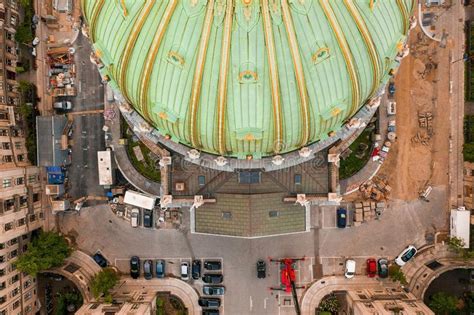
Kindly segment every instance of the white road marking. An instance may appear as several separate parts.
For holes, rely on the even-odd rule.
[[[252,311],[253,307],[253,303],[252,296],[250,296],[250,311]]]
[[[266,309],[267,303],[267,299],[269,298],[264,298],[264,309]]]

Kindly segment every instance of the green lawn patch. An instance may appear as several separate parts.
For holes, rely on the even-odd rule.
[[[368,161],[370,157],[372,150],[372,144],[371,137],[373,132],[373,128],[366,128],[355,141],[351,144],[349,148],[352,152],[346,159],[341,159],[340,164],[339,174],[341,179],[345,179],[351,177],[364,167]],[[367,146],[367,148],[362,154],[361,147]]]
[[[161,182],[161,174],[160,169],[155,163],[150,156],[151,151],[142,142],[138,141],[134,141],[134,137],[130,131],[126,133],[127,145],[127,151],[130,161],[137,171],[145,177],[155,182]],[[144,157],[144,161],[139,161],[134,151],[134,147],[139,146]]]

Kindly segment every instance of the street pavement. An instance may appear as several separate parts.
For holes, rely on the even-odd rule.
[[[251,240],[238,238],[191,234],[185,231],[170,229],[155,230],[142,228],[131,228],[130,223],[115,216],[106,205],[83,208],[79,215],[67,214],[60,216],[58,222],[62,231],[74,237],[79,248],[89,253],[100,250],[110,262],[117,264],[121,271],[128,273],[128,265],[121,262],[135,255],[145,258],[192,258],[223,257],[224,284],[226,288],[225,303],[225,313],[230,314],[279,314],[278,305],[279,291],[271,292],[268,287],[279,287],[279,275],[278,268],[267,261],[268,267],[268,274],[266,279],[256,279],[256,261],[260,259],[289,257],[312,256],[317,245],[317,233],[313,232],[274,237],[269,237]],[[309,267],[303,268],[309,271]]]
[[[292,314],[292,308],[281,305],[289,295],[281,291],[270,291],[269,287],[279,287],[279,270],[277,264],[269,262],[268,258],[299,257],[307,256],[307,260],[298,270],[298,285],[306,285],[314,279],[313,270],[315,264],[321,261],[324,275],[334,275],[342,277],[344,260],[350,257],[356,259],[358,275],[365,275],[365,260],[369,257],[382,257],[394,258],[407,244],[424,245],[426,236],[433,232],[433,228],[443,228],[446,221],[444,207],[447,196],[446,188],[436,186],[430,197],[431,202],[417,201],[409,202],[394,200],[379,221],[372,221],[357,227],[339,229],[326,225],[323,229],[313,228],[310,232],[282,236],[247,239],[196,234],[190,234],[187,230],[132,228],[129,222],[115,216],[107,205],[83,208],[79,214],[65,214],[59,217],[58,223],[64,233],[74,237],[78,247],[82,250],[91,254],[99,249],[111,263],[115,265],[124,273],[128,273],[128,259],[134,255],[144,258],[156,259],[163,258],[179,261],[197,258],[222,258],[226,291],[224,309],[227,314]],[[268,273],[266,279],[257,279],[255,263],[259,259],[266,259]],[[198,292],[202,284],[197,282],[192,283]],[[326,209],[326,218],[332,214]],[[184,226],[189,226],[189,222],[184,222]]]
[[[73,115],[74,119],[72,141],[72,164],[69,169],[70,187],[70,195],[75,199],[85,196],[98,196],[104,194],[103,188],[99,185],[98,174],[97,151],[104,150],[105,146],[104,132],[102,130],[104,123],[104,116],[99,112],[95,113]],[[72,112],[79,112],[99,110],[104,109],[104,88],[99,74],[95,66],[90,61],[91,48],[87,38],[80,32],[77,39],[74,44],[76,50],[75,59],[78,70],[77,76],[78,96],[70,99],[73,104]]]

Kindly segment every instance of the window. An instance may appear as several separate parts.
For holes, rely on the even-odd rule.
[[[18,250],[16,249],[10,252],[10,259],[16,258],[18,255]]]
[[[21,196],[19,200],[20,200],[20,207],[22,208],[27,206],[28,202],[28,197],[26,196]]]
[[[0,284],[0,290],[2,290],[6,288],[6,282],[5,281],[1,283]]]
[[[0,315],[7,315],[7,311],[5,310],[1,310],[0,313]]]
[[[14,225],[13,226],[13,222],[9,222],[11,223],[6,223],[4,226],[4,231],[6,232],[13,229]]]
[[[17,282],[18,280],[19,282],[20,276],[21,275],[17,274],[15,275],[11,278],[11,284],[13,284]]]
[[[27,300],[29,300],[32,296],[32,292],[30,292],[32,291],[28,292],[24,295],[24,299]]]
[[[25,289],[26,289],[31,286],[32,282],[32,281],[33,280],[29,279],[27,280],[23,283],[24,290]]]
[[[19,292],[19,288],[15,288],[15,289],[11,291],[11,296],[12,298],[16,296],[17,296],[20,291]]]
[[[18,242],[18,238],[14,238],[8,241],[8,245],[11,246],[16,245]]]
[[[3,182],[2,187],[5,188],[11,187],[11,179],[7,178],[9,179],[3,179]]]
[[[33,196],[33,202],[35,202],[35,203],[39,201],[40,199],[39,193],[34,193]]]
[[[21,162],[25,160],[25,158],[24,154],[20,154],[18,155],[17,156],[17,161]]]
[[[29,305],[25,307],[25,312],[28,313],[32,311],[32,307],[33,306]],[[31,297],[31,293],[28,298],[29,299]]]
[[[22,226],[26,224],[26,218],[22,218],[18,220],[18,226]]]
[[[5,269],[0,269],[0,276],[4,276],[6,273],[6,269],[4,268]]]
[[[22,148],[23,144],[22,146],[22,142],[15,142],[15,149],[19,149],[18,150]]]
[[[0,111],[0,120],[9,120],[9,116],[8,112]],[[0,99],[0,103],[4,103],[5,102]]]
[[[9,135],[8,130],[9,129],[0,128],[0,136],[7,136]]]
[[[199,175],[198,178],[198,182],[199,186],[204,186],[205,184],[205,176],[203,175]]]
[[[31,214],[30,217],[30,222],[34,222],[36,219],[36,214]]]
[[[230,212],[222,212],[222,218],[225,220],[231,220],[232,218],[232,213]]]
[[[44,212],[40,212],[39,214],[39,218],[42,219],[44,218]]]
[[[1,256],[0,257],[0,263],[2,263],[6,262],[6,257],[7,256],[3,255]]]
[[[261,176],[260,172],[254,171],[241,171],[243,172],[239,172],[239,183],[242,184],[255,184],[260,183],[261,177]]]
[[[5,249],[6,245],[5,247],[5,243],[0,243],[0,250],[1,250]]]
[[[28,234],[24,234],[20,237],[22,237],[22,240],[27,240],[28,238]]]
[[[8,163],[9,163],[13,162],[13,158],[12,155],[4,155],[2,158],[3,162]]]
[[[28,181],[30,184],[35,183],[36,183],[37,179],[37,175],[29,175],[28,177]]]
[[[24,177],[18,177],[17,179],[16,177],[15,184],[18,185],[23,185],[24,183]]]
[[[279,217],[279,211],[271,210],[273,211],[269,211],[269,216],[270,218],[274,218]]]
[[[15,200],[13,199],[9,199],[4,201],[4,207],[8,212],[8,210],[12,210],[14,208],[15,204]]]
[[[297,185],[301,185],[302,181],[302,175],[300,174],[295,174],[294,177],[294,184]]]
[[[11,148],[11,146],[9,142],[2,142],[2,149],[5,150],[10,150]]]
[[[20,301],[18,300],[14,302],[13,305],[13,309],[17,309],[20,305]]]
[[[6,39],[9,40],[13,41],[14,39],[14,34],[10,33],[11,32],[6,32]]]
[[[5,303],[7,299],[6,298],[6,294],[5,296],[1,296],[0,299],[0,304],[1,304]]]

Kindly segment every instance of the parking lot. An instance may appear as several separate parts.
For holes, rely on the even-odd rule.
[[[225,287],[224,262],[221,257],[216,257],[194,258],[188,257],[180,258],[146,257],[140,257],[140,278],[143,278],[143,264],[145,260],[153,260],[153,276],[156,277],[155,266],[157,260],[165,260],[165,277],[169,277],[181,279],[181,268],[180,270],[181,263],[186,262],[189,264],[189,280],[185,281],[194,288],[201,297],[210,298],[219,298],[221,305],[219,309],[221,314],[224,314],[224,306],[225,294],[221,296],[211,296],[203,294],[203,288],[205,285],[212,286],[221,286]],[[118,258],[112,263],[123,273],[128,274],[130,271],[130,258]],[[202,279],[204,274],[220,274],[224,275],[224,278],[222,283],[214,285],[205,283]],[[192,262],[197,260],[201,262],[201,271],[199,279],[194,279],[191,274],[192,270]],[[204,261],[216,261],[220,262],[222,266],[220,270],[207,270],[204,266]]]

